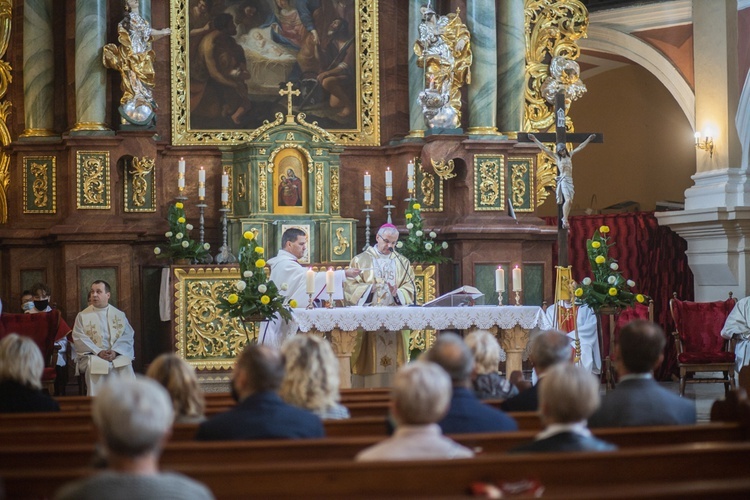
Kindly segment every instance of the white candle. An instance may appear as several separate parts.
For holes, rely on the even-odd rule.
[[[415,172],[414,163],[411,161],[409,161],[407,165],[407,174],[409,177],[413,177]]]
[[[364,187],[367,188],[371,188],[371,175],[366,171],[364,175]]]
[[[181,157],[179,161],[178,162],[178,173],[183,174],[184,176],[186,169],[186,164],[184,158]]]
[[[182,156],[178,162],[178,186],[179,190],[183,190],[185,187],[185,173],[186,165],[184,159]]]
[[[205,183],[206,178],[205,171],[203,166],[201,166],[199,170],[199,182],[201,182]]]
[[[520,268],[516,265],[512,271],[513,287],[513,291],[522,291],[522,273]]]
[[[387,167],[385,172],[386,192],[386,197],[389,199],[393,197],[392,180],[392,172],[389,167]]]
[[[335,288],[334,273],[333,268],[329,268],[326,272],[326,292],[333,295]]]
[[[222,174],[222,180],[221,187],[224,188],[228,188],[229,186],[229,176],[226,172]]]
[[[371,175],[366,171],[364,175],[364,199],[365,203],[369,205],[371,202]]]
[[[504,269],[499,265],[495,273],[495,278],[496,290],[499,294],[505,291],[505,274]]]
[[[410,160],[407,165],[407,190],[411,193],[414,189],[414,173],[415,175],[414,163]]]
[[[309,267],[306,273],[306,292],[309,294],[315,294],[315,272]]]
[[[198,195],[200,201],[203,201],[205,198],[205,171],[203,167],[201,165],[199,172]]]
[[[228,192],[229,182],[229,177],[226,172],[222,174],[221,187],[221,202],[226,204],[229,200]]]
[[[369,188],[366,188],[364,194],[364,200],[366,204],[370,204],[371,202],[371,192]]]

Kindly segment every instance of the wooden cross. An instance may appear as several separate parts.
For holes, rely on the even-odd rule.
[[[293,112],[292,114],[293,105],[292,101],[294,96],[298,96],[301,94],[300,90],[292,90],[293,84],[292,82],[286,82],[286,90],[280,89],[278,94],[282,96],[287,95],[287,109],[288,107],[287,116],[287,123],[293,120]]]

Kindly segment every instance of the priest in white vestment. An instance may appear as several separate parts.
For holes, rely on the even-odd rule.
[[[408,259],[394,251],[399,235],[397,228],[391,224],[384,224],[376,234],[376,244],[353,258],[349,267],[359,269],[363,272],[354,279],[345,281],[344,292],[346,302],[351,305],[390,306],[394,305],[407,306],[415,304],[416,288],[413,269]],[[392,332],[381,330],[365,332],[352,357],[353,385],[363,385],[369,387],[389,386],[397,368],[407,362],[408,344],[408,334],[401,332]],[[357,376],[365,377],[358,380]]]
[[[721,336],[726,339],[730,339],[734,337],[736,341],[735,348],[735,368],[738,373],[743,366],[750,365],[750,296],[739,300],[727,318],[724,326],[721,331]]]
[[[132,366],[134,355],[134,331],[123,312],[109,304],[110,294],[110,286],[106,281],[98,280],[91,284],[91,305],[77,315],[73,330],[73,339],[76,352],[77,371],[85,376],[89,396],[95,396],[110,374],[127,378],[135,378]]]
[[[282,234],[281,248],[276,257],[271,258],[267,262],[271,269],[270,280],[274,282],[282,294],[290,300],[295,299],[298,307],[305,308],[309,301],[307,286],[307,269],[297,261],[305,255],[308,239],[306,234],[303,230],[296,228],[289,228]],[[297,327],[293,320],[287,322],[279,318],[261,324],[259,338],[260,343],[273,346],[278,348],[288,337],[296,333]],[[334,271],[334,287],[333,300],[344,300],[343,284],[346,279],[353,278],[359,275],[361,271],[357,269],[347,269]],[[320,299],[328,300],[329,296],[326,290],[326,271],[314,273],[314,285],[313,300]]]
[[[596,374],[601,374],[601,358],[595,312],[585,304],[577,307],[577,318],[578,334],[581,346],[581,357],[580,364],[586,371]],[[562,300],[555,306],[548,307],[545,313],[550,324],[566,334],[571,340],[571,346],[575,348],[575,324],[572,317],[572,306],[569,301]],[[565,320],[559,323],[557,313],[560,309]]]

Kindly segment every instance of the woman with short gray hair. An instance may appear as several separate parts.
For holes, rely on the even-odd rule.
[[[43,393],[41,381],[44,369],[44,360],[40,349],[31,338],[13,333],[0,340],[0,413],[39,412],[59,411],[59,404],[48,395]]]

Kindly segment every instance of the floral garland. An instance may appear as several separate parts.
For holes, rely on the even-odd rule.
[[[286,290],[287,284],[282,284],[280,290],[273,281],[267,279],[265,271],[266,262],[262,257],[264,253],[264,248],[257,244],[256,236],[253,231],[246,231],[243,235],[240,245],[238,258],[240,266],[241,279],[232,285],[232,292],[226,298],[220,297],[217,309],[227,312],[229,317],[245,320],[270,320],[278,315],[286,321],[292,319],[291,308],[298,307],[295,299],[289,300],[279,292]]]
[[[187,223],[183,203],[178,202],[170,206],[167,219],[169,224],[169,230],[164,234],[168,241],[166,245],[158,246],[154,247],[154,252],[159,258],[182,259],[188,259],[195,263],[210,262],[210,256],[208,252],[211,246],[207,243],[202,244],[190,238],[189,233],[193,228],[192,224]]]
[[[610,244],[607,235],[611,230],[607,225],[602,225],[587,242],[587,253],[594,276],[593,280],[587,277],[582,280],[581,284],[574,292],[577,304],[586,304],[597,313],[602,307],[613,307],[619,309],[632,307],[637,303],[646,303],[650,297],[633,291],[636,285],[634,281],[624,278],[619,271],[619,266],[616,260],[609,257],[609,249],[614,243]]]
[[[409,231],[408,235],[405,239],[398,241],[397,245],[398,251],[413,263],[419,263],[434,264],[446,262],[450,259],[441,254],[448,247],[447,241],[439,244],[433,240],[438,236],[434,231],[426,232],[423,227],[423,220],[421,214],[421,204],[410,201],[405,212],[405,217],[407,222],[406,227]]]

